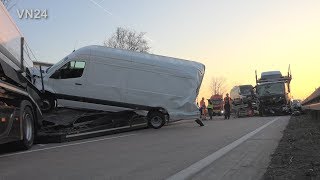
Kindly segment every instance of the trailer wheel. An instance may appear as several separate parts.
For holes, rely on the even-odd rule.
[[[22,122],[22,133],[23,138],[19,143],[19,147],[24,150],[27,150],[31,148],[34,142],[35,135],[35,131],[34,118],[31,107],[32,107],[30,103],[27,101],[23,101],[21,104],[20,119]]]
[[[148,123],[149,127],[151,127],[155,129],[159,129],[160,128],[164,125],[166,121],[165,119],[165,115],[162,113],[158,111],[153,111],[148,113]]]
[[[50,95],[47,95],[42,98],[42,103],[41,110],[46,113],[49,112],[50,112],[54,109],[55,105],[55,100],[54,98],[49,96]]]
[[[259,109],[259,113],[260,117],[264,117],[265,115],[264,109],[260,108],[262,109]]]

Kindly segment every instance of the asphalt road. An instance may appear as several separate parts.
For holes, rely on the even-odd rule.
[[[280,117],[259,117],[224,120],[220,117],[210,121],[204,121],[205,127],[200,127],[193,121],[182,121],[164,127],[158,130],[146,129],[113,135],[59,144],[36,144],[30,151],[0,153],[0,180],[9,179],[17,180],[28,179],[40,180],[59,179],[86,179],[201,179],[259,179],[263,175],[270,160],[270,156],[276,147],[284,129],[290,117],[284,116]]]

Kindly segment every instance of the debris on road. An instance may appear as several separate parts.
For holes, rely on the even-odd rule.
[[[194,121],[201,126],[204,126],[203,122],[201,120],[197,119]]]
[[[263,179],[320,179],[320,158],[319,154],[320,150],[320,121],[313,119],[308,115],[304,115],[300,116],[292,116],[289,123],[279,144],[276,150],[272,156],[271,162]]]

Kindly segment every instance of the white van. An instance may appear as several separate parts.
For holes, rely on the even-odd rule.
[[[48,69],[43,79],[44,85],[45,95],[43,99],[46,104],[45,111],[49,111],[55,106],[111,111],[134,110],[143,110],[149,119],[154,119],[152,127],[157,128],[161,127],[167,119],[174,120],[197,118],[199,112],[195,101],[205,72],[205,66],[200,63],[168,57],[117,49],[109,48],[102,46],[87,46],[75,51]],[[42,86],[38,84],[39,89]]]

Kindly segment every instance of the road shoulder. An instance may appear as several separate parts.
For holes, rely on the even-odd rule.
[[[279,144],[275,152],[272,156],[272,159],[267,171],[264,176],[264,179],[320,179],[320,158],[319,154],[320,148],[320,122],[311,118],[311,116],[307,115],[303,115],[301,116],[296,116],[291,118],[289,123]]]
[[[286,126],[289,120],[289,117],[281,117],[275,122],[271,124],[267,127],[247,140],[231,151],[224,156],[217,160],[209,166],[199,173],[195,175],[192,179],[235,179],[239,180],[244,179],[259,179],[262,177],[266,170],[270,161],[270,156],[276,148],[282,136],[282,133]]]

